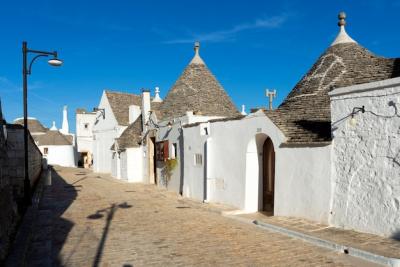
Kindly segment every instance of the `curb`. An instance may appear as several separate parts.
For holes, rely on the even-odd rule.
[[[368,261],[388,266],[396,267],[400,267],[400,259],[387,257],[376,254],[363,250],[340,244],[295,231],[285,228],[256,220],[253,221],[249,220],[240,220],[242,221],[251,222],[259,227],[291,237],[305,241],[314,245],[339,252]],[[232,219],[234,217],[228,216]]]

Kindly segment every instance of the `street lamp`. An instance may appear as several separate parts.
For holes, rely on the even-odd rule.
[[[28,168],[28,121],[27,98],[27,76],[31,74],[31,70],[33,62],[38,58],[41,57],[54,56],[47,62],[52,66],[61,66],[63,62],[59,59],[56,51],[51,52],[28,49],[27,42],[24,41],[22,44],[23,62],[23,98],[24,120],[24,168],[25,172],[24,177],[24,200],[27,205],[31,205],[31,199],[30,184]],[[36,54],[36,56],[32,58],[28,66],[28,53]]]

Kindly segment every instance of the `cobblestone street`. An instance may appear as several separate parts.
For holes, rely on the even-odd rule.
[[[53,173],[52,185],[45,190],[40,207],[39,215],[35,224],[33,240],[30,246],[27,266],[203,266],[374,266],[355,258],[320,248],[298,240],[264,230],[252,225],[221,216],[207,205],[179,198],[176,194],[159,189],[152,185],[130,184],[81,169],[65,168],[56,167]]]

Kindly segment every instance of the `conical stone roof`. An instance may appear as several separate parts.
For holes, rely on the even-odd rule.
[[[31,134],[40,133],[45,133],[49,130],[43,126],[40,121],[39,121],[35,118],[28,117],[28,129]],[[24,125],[24,120],[23,118],[19,118],[14,120],[14,124]]]
[[[338,22],[341,29],[338,37],[335,41],[320,57],[304,77],[300,80],[277,110],[266,112],[267,116],[271,118],[274,122],[284,133],[287,138],[287,143],[310,143],[331,142],[331,126],[330,103],[328,92],[336,88],[388,79],[400,76],[400,59],[390,59],[377,56],[367,50],[359,45],[344,32],[344,23]]]
[[[130,105],[134,105],[141,106],[141,97],[142,96],[133,94],[106,90],[105,93],[107,97],[113,113],[119,125],[129,126],[129,107]]]
[[[141,143],[142,125],[142,116],[140,115],[135,121],[126,128],[119,138],[116,139],[116,142],[118,142],[118,149],[121,150],[125,150],[126,148],[139,147]],[[115,143],[111,146],[111,150],[115,150]]]
[[[72,145],[72,136],[68,136],[63,134],[57,130],[53,131],[54,130],[51,130],[42,135],[34,135],[33,137],[36,142],[37,142],[38,146],[50,145],[54,146],[55,145]]]
[[[191,62],[184,70],[182,74],[175,83],[165,98],[160,108],[163,120],[184,116],[187,111],[192,111],[196,114],[206,116],[220,116],[222,117],[235,116],[240,114],[230,98],[215,77],[207,67],[206,65],[199,55],[199,48],[198,43],[196,43],[195,50],[195,55]]]

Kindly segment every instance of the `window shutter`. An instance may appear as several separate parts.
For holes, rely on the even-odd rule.
[[[163,158],[163,142],[157,142],[156,145],[156,159],[157,161],[161,161],[165,160]]]
[[[164,160],[167,160],[169,157],[169,144],[168,140],[166,141],[164,141],[164,147],[163,145],[164,152],[163,150],[164,154],[163,152],[164,156]]]

